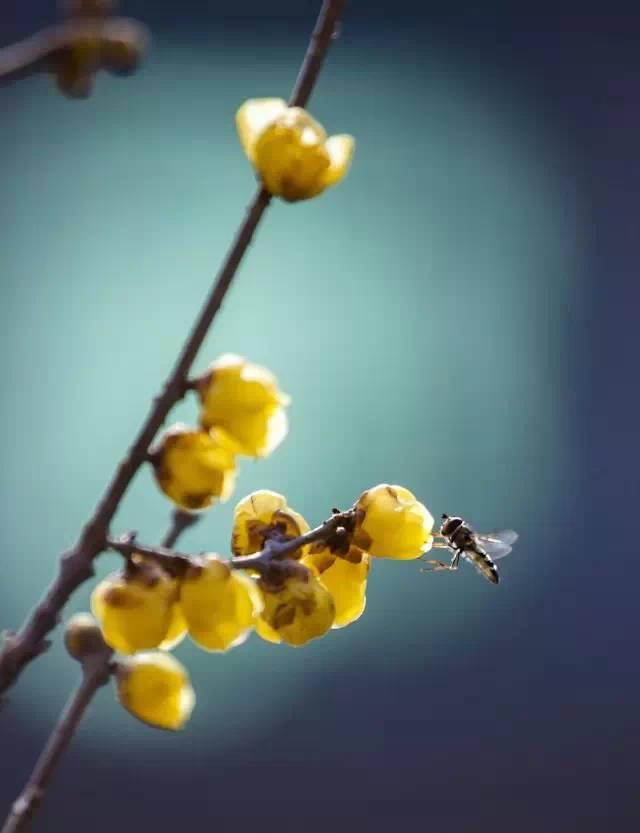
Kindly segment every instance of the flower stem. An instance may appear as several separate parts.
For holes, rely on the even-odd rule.
[[[188,388],[188,375],[196,356],[223,301],[263,214],[271,201],[271,196],[263,186],[259,185],[194,325],[160,393],[154,400],[149,413],[126,455],[117,468],[91,518],[85,526],[75,545],[62,557],[58,573],[42,600],[32,611],[19,631],[7,635],[0,651],[0,693],[7,690],[14,682],[25,666],[48,648],[47,635],[57,625],[61,610],[77,587],[93,575],[93,561],[107,546],[108,529],[124,495],[137,472],[147,460],[149,447],[171,410],[184,396]],[[346,0],[324,0],[290,100],[291,105],[304,106],[316,82]]]
[[[318,542],[323,542],[337,546],[348,539],[354,520],[354,509],[339,513],[335,513],[321,525],[295,538],[269,538],[261,551],[244,556],[233,556],[228,563],[234,568],[251,570],[263,575],[267,574],[272,575],[280,570],[283,574],[291,571],[291,566],[286,560],[302,547]],[[136,554],[152,559],[161,565],[166,571],[175,576],[183,575],[196,561],[197,557],[176,551],[168,546],[148,546],[136,541],[134,534],[129,533],[118,538],[108,538],[107,546],[127,559]]]
[[[162,541],[162,547],[169,549],[173,548],[181,534],[200,520],[202,516],[177,509],[172,514],[172,525]]]

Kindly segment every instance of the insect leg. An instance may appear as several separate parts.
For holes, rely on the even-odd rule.
[[[421,568],[421,572],[425,572],[452,571],[456,571],[458,568],[458,562],[454,564],[455,558],[455,554],[451,563],[447,564],[437,560],[432,560],[420,559],[428,566]]]
[[[460,558],[462,554],[462,549],[457,549],[454,553],[451,561],[450,568],[452,570],[457,570],[459,565]]]

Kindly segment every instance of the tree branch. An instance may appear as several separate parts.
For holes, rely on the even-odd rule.
[[[34,814],[42,802],[47,787],[65,750],[70,742],[97,690],[108,682],[111,674],[110,662],[112,655],[111,649],[104,645],[103,649],[89,656],[82,665],[82,678],[81,682],[66,704],[59,721],[53,730],[24,789],[14,804],[0,833],[22,833],[28,829]]]
[[[89,19],[73,19],[44,28],[21,41],[0,49],[0,86],[10,84],[43,72],[55,72],[65,54],[68,54],[81,39],[94,38],[115,40],[128,49],[131,56],[139,60],[146,48],[149,39],[147,31],[141,24],[134,20],[126,18],[114,18],[106,20],[87,18]],[[116,72],[130,71],[134,66],[127,62],[119,66],[116,62],[104,67]],[[103,57],[97,51],[89,69],[95,72],[102,68]]]
[[[172,524],[162,541],[162,547],[169,549],[174,547],[178,539],[182,534],[186,530],[197,523],[202,516],[197,514],[191,513],[179,509],[175,509],[172,514]]]
[[[34,814],[42,802],[47,786],[64,752],[71,740],[97,690],[107,682],[112,672],[111,663],[113,652],[100,638],[96,651],[86,658],[82,665],[82,681],[67,703],[58,723],[52,732],[42,753],[36,764],[27,784],[13,806],[0,833],[24,833],[29,827]],[[172,524],[162,542],[172,541],[172,547],[184,531],[199,520],[199,516],[189,515],[187,520],[184,516],[188,514],[176,509],[172,517]]]
[[[44,597],[18,632],[8,634],[0,652],[0,693],[9,688],[26,665],[48,647],[46,637],[56,625],[63,606],[77,587],[93,575],[93,559],[106,548],[109,526],[130,483],[147,458],[148,449],[172,408],[184,395],[188,386],[188,375],[195,358],[223,301],[263,214],[271,202],[271,195],[260,184],[219,271],[214,284],[161,392],[154,400],[152,407],[138,434],[107,487],[93,515],[84,528],[76,544],[62,557],[58,574]],[[316,82],[346,0],[324,0],[289,104],[304,107]]]
[[[261,551],[245,556],[234,556],[226,562],[236,569],[246,569],[256,572],[262,577],[268,577],[271,581],[284,578],[292,572],[291,556],[302,547],[319,542],[323,542],[337,551],[347,552],[356,512],[352,509],[342,513],[336,512],[321,525],[299,536],[291,538],[274,533],[268,537]],[[154,560],[173,576],[182,576],[197,561],[197,557],[176,551],[170,547],[165,546],[153,547],[142,544],[136,540],[135,534],[129,533],[117,538],[108,538],[107,543],[108,547],[128,559],[137,554]]]

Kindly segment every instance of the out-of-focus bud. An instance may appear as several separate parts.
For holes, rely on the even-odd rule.
[[[172,636],[174,642],[178,635],[175,631],[175,604],[178,598],[178,582],[156,565],[144,563],[129,576],[126,571],[112,574],[99,583],[93,591],[91,602],[92,611],[101,626],[104,638],[108,645],[122,654],[129,654],[163,645],[168,639],[170,628],[174,629]]]
[[[289,397],[280,391],[277,380],[273,374],[265,368],[232,354],[225,354],[219,358],[197,382],[197,390],[202,404],[200,417],[202,426],[207,429],[221,428],[235,441],[237,453],[253,457],[266,457],[282,442],[289,428],[285,408],[290,402]]]
[[[73,615],[66,624],[64,636],[64,644],[69,654],[75,659],[81,662],[87,657],[105,650],[105,644],[99,624],[89,613],[81,612]]]
[[[367,580],[370,567],[370,557],[353,545],[346,555],[337,555],[320,543],[311,547],[309,552],[300,562],[308,567],[333,597],[336,610],[333,628],[340,628],[352,623],[360,617],[365,610]]]
[[[120,703],[135,717],[152,726],[165,729],[176,730],[183,728],[190,716],[195,704],[195,695],[186,669],[172,655],[160,652],[139,653],[119,662],[116,674],[117,696]]]
[[[192,428],[182,424],[177,424],[165,432],[152,452],[152,456],[156,478],[161,489],[177,506],[190,511],[206,509],[217,499],[224,501],[230,496],[235,485],[236,462],[234,455],[221,431],[209,432]]]
[[[250,577],[232,568],[214,555],[208,555],[195,562],[193,567],[188,570],[182,582],[180,600],[183,613],[192,639],[201,647],[209,651],[224,651],[243,643],[255,625],[257,617],[263,608],[263,600],[256,584]]]

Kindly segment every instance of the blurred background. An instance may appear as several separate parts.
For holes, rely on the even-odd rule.
[[[352,2],[309,107],[330,132],[351,132],[359,144],[346,182],[311,203],[272,205],[199,359],[198,370],[228,350],[270,367],[293,398],[290,437],[268,461],[243,464],[236,493],[181,540],[183,549],[227,551],[234,502],[257,487],[278,490],[314,525],[379,481],[407,485],[436,515],[459,512],[478,528],[513,526],[522,535],[495,588],[466,566],[456,574],[422,575],[415,563],[376,562],[370,576],[367,612],[358,622],[300,650],[263,643],[256,637],[229,655],[207,655],[185,642],[176,654],[191,669],[198,706],[184,734],[164,734],[133,721],[104,689],[81,727],[35,825],[43,833],[202,830],[382,830],[399,823],[440,831],[637,831],[640,820],[637,558],[637,274],[640,170],[640,15],[615,5],[576,15],[573,4]],[[253,192],[254,178],[235,137],[234,111],[248,96],[288,96],[319,4],[316,0],[238,0],[234,4],[132,0],[122,10],[152,27],[153,47],[140,73],[126,80],[100,76],[88,102],[67,101],[45,76],[0,89],[0,523],[4,568],[0,591],[0,628],[18,626],[54,573],[56,555],[74,540],[162,382]],[[0,816],[20,789],[79,672],[61,649],[59,632],[52,650],[27,669],[0,715]],[[135,527],[146,542],[161,539],[171,510],[143,469],[118,514],[115,532]],[[0,14],[2,46],[56,19],[53,0],[4,0]],[[75,595],[66,613],[87,609],[90,585]],[[196,404],[187,400],[174,417],[193,422]],[[97,563],[100,577],[119,564],[106,555]]]

